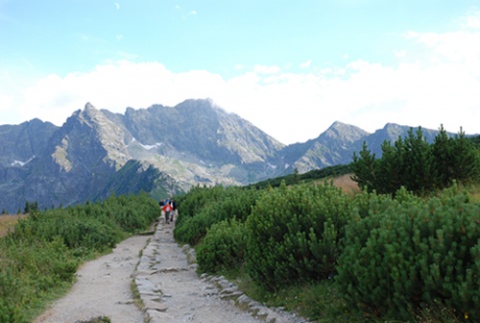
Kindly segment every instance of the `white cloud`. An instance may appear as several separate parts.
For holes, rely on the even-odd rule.
[[[256,65],[255,65],[254,70],[256,73],[263,74],[272,74],[280,72],[280,68],[277,66]]]
[[[0,93],[0,112],[8,111],[8,108],[12,106],[14,101],[12,96],[5,94]]]
[[[306,68],[310,67],[312,62],[311,60],[308,60],[300,64],[301,69],[302,68]]]
[[[480,11],[473,11],[461,19],[461,23],[460,24],[462,28],[467,29],[480,29]]]
[[[237,66],[237,76],[226,79],[217,74],[202,70],[174,73],[158,62],[135,63],[127,61],[119,61],[97,66],[87,73],[72,73],[65,76],[51,75],[44,77],[20,92],[10,93],[0,83],[0,112],[4,124],[4,116],[21,115],[17,123],[37,117],[61,125],[74,110],[82,109],[86,102],[90,102],[98,108],[123,113],[126,107],[145,108],[155,103],[173,106],[188,98],[211,98],[225,110],[235,112],[277,139],[287,144],[315,138],[335,121],[349,123],[371,132],[379,129],[389,122],[435,129],[443,124],[448,131],[456,132],[462,127],[468,133],[480,133],[480,90],[480,45],[479,31],[469,30],[461,30],[448,33],[426,33],[410,32],[406,35],[412,45],[406,50],[402,49],[393,54],[398,60],[396,65],[389,66],[364,60],[350,61],[341,66],[320,70],[314,68],[297,73],[275,66],[256,65],[250,71],[243,66]]]
[[[398,50],[394,52],[395,57],[399,58],[403,58],[406,57],[407,53],[407,51],[403,49],[402,50]]]
[[[453,61],[479,65],[480,61],[480,31],[470,31],[462,30],[460,31],[445,33],[436,33],[430,32],[426,33],[410,32],[406,33],[406,37],[414,40],[432,51],[427,54],[434,56],[432,57],[436,59],[436,61],[443,60]]]

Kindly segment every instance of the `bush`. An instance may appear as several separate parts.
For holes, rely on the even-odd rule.
[[[22,289],[17,279],[11,269],[5,268],[0,269],[0,322],[27,322],[21,310],[17,305],[17,301],[21,299]]]
[[[211,226],[202,242],[198,247],[196,251],[199,272],[215,273],[225,271],[237,270],[243,267],[246,244],[244,224],[234,219],[219,222]]]
[[[343,228],[348,220],[350,212],[348,197],[339,189],[325,181],[324,185],[299,185],[288,188],[283,184],[277,189],[273,189],[258,200],[246,223],[248,237],[247,241],[246,266],[247,271],[255,281],[269,290],[273,290],[286,285],[301,281],[319,281],[334,276],[337,258],[341,251],[339,241],[343,234]]]
[[[197,245],[206,234],[209,228],[214,224],[225,220],[236,219],[241,222],[246,221],[260,194],[257,190],[251,189],[245,189],[238,187],[231,187],[225,188],[219,187],[215,187],[208,190],[204,189],[195,188],[191,195],[186,196],[178,201],[179,215],[174,231],[175,239],[180,242],[187,243],[193,246]]]
[[[412,196],[402,190],[397,195],[397,199],[384,200],[382,208],[371,209],[367,216],[362,217],[359,213],[346,228],[344,244],[345,248],[338,262],[338,275],[336,281],[348,304],[371,314],[404,320],[413,320],[417,314],[424,312],[427,307],[436,308],[440,305],[450,309],[462,316],[480,317],[478,302],[480,298],[480,284],[476,278],[480,276],[480,232],[478,228],[480,221],[480,205],[465,203],[465,196],[457,195],[452,197],[434,198],[426,202]]]

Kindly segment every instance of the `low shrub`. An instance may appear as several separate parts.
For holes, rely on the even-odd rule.
[[[243,267],[246,243],[244,223],[233,219],[222,221],[211,226],[202,242],[198,247],[196,251],[196,255],[199,272],[214,273],[218,273],[224,271],[233,271],[238,270]]]
[[[179,215],[174,231],[174,235],[176,240],[183,243],[187,243],[194,246],[200,242],[207,233],[208,229],[214,224],[226,220],[235,219],[241,222],[246,221],[260,194],[256,189],[245,189],[238,187],[230,187],[226,188],[218,187],[214,187],[209,190],[196,188],[192,191],[192,196],[188,195],[178,201]]]
[[[272,189],[258,200],[251,214],[246,222],[248,239],[247,237],[246,269],[255,281],[269,290],[274,290],[280,287],[298,282],[323,280],[334,275],[336,271],[336,262],[341,250],[339,242],[344,233],[344,227],[348,220],[351,213],[349,199],[342,191],[325,181],[324,185],[299,185],[288,188],[284,183],[277,189]]]
[[[397,200],[390,199],[381,209],[372,209],[367,216],[362,217],[358,214],[346,228],[344,244],[345,248],[338,262],[338,275],[336,280],[343,295],[348,304],[376,316],[404,320],[411,320],[421,313],[425,313],[425,309],[442,307],[449,308],[459,316],[480,317],[478,302],[480,298],[480,283],[477,278],[480,274],[480,205],[466,203],[464,195],[447,196],[424,201],[409,195],[404,191],[397,194]]]

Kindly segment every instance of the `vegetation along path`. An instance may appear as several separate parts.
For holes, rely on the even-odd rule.
[[[243,322],[293,322],[297,323],[306,321],[301,318],[281,310],[268,308],[250,299],[229,282],[221,277],[203,275],[199,278],[195,271],[196,265],[191,261],[195,258],[194,250],[186,246],[182,249],[173,239],[173,224],[166,224],[162,221],[157,225],[153,236],[138,236],[130,238],[117,245],[112,253],[85,264],[78,270],[78,280],[70,293],[56,303],[35,321],[35,323],[60,322],[84,322],[96,317],[109,317],[112,323],[156,322]],[[142,311],[134,303],[131,286],[133,280],[143,306]]]

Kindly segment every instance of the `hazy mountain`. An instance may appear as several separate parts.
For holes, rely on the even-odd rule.
[[[127,108],[124,115],[97,109],[89,103],[81,110],[75,111],[61,127],[36,119],[17,125],[0,125],[0,208],[11,213],[23,208],[26,201],[37,201],[41,208],[64,206],[105,198],[111,193],[120,194],[136,193],[143,190],[158,198],[186,191],[193,185],[244,185],[291,173],[296,168],[300,173],[333,165],[350,163],[354,152],[360,150],[364,141],[378,154],[381,143],[385,140],[395,141],[400,136],[405,136],[410,127],[389,123],[382,129],[371,134],[357,127],[337,122],[318,137],[306,142],[285,146],[236,114],[228,113],[208,100],[188,100],[174,107],[154,105],[146,109]],[[432,139],[437,131],[424,129],[427,138]]]
[[[301,174],[310,170],[341,164],[345,164],[350,162],[354,151],[361,149],[361,141],[367,137],[369,133],[357,127],[345,124],[337,121],[330,126],[325,132],[315,139],[310,140],[305,143],[298,143],[285,147],[282,152],[284,159],[290,165],[290,170],[297,168]]]
[[[408,132],[412,127],[415,135],[418,128],[418,126],[413,127],[411,126],[403,126],[396,124],[392,123],[388,123],[381,129],[376,131],[372,134],[365,137],[365,141],[367,144],[369,150],[374,153],[379,157],[382,155],[381,149],[381,145],[385,140],[389,141],[393,143],[400,137],[404,138],[408,136]],[[423,134],[427,141],[431,143],[434,139],[438,132],[438,130],[424,129],[423,127],[422,130]],[[361,146],[357,148],[361,149]],[[362,144],[363,146],[363,139]]]

